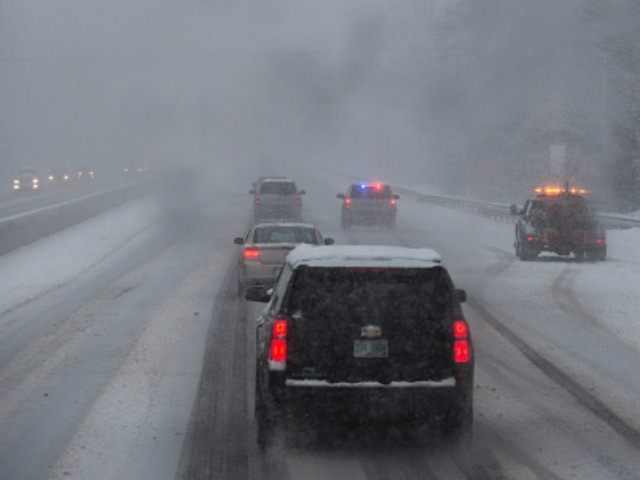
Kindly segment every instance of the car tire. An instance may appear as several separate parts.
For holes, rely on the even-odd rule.
[[[387,229],[391,230],[395,229],[396,225],[396,219],[395,217],[391,217],[386,223],[386,225]]]
[[[473,429],[473,410],[471,406],[463,404],[463,405],[453,407],[445,413],[440,425],[440,429],[443,439],[457,443],[464,443],[469,441],[472,435]]]
[[[588,260],[594,262],[601,261],[605,261],[606,259],[606,254],[605,252],[597,251],[587,251],[586,254]]]
[[[260,450],[264,451],[273,445],[276,434],[276,429],[277,421],[274,410],[265,396],[263,388],[260,381],[260,371],[256,372],[254,409],[256,428],[256,442]]]
[[[535,256],[525,250],[520,242],[516,242],[516,256],[522,261],[531,261]]]
[[[269,412],[266,406],[256,403],[255,417],[256,423],[256,441],[259,449],[263,451],[267,449],[272,445],[274,436],[274,428],[272,419],[269,418]]]

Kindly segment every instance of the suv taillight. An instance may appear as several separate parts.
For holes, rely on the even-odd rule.
[[[345,208],[349,208],[351,204],[351,199],[350,197],[346,197],[344,200],[344,204]]]
[[[252,247],[246,247],[243,251],[243,256],[244,260],[253,261],[259,261],[261,257],[260,251],[258,248]]]
[[[302,204],[302,198],[299,194],[297,195],[296,196],[296,204],[297,206],[301,206]]]
[[[453,354],[455,363],[469,363],[471,359],[471,351],[469,339],[468,324],[463,320],[456,320],[453,325],[454,341]]]
[[[286,318],[280,317],[274,321],[272,328],[271,339],[269,349],[269,369],[273,371],[282,371],[286,369],[287,351],[287,337],[288,323]]]
[[[256,194],[254,198],[254,203],[257,207],[260,203],[260,199],[258,194]]]
[[[391,206],[397,206],[397,199],[393,198],[390,201]]]

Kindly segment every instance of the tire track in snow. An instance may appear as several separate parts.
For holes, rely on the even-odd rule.
[[[523,339],[507,326],[507,322],[503,321],[492,314],[473,298],[469,298],[468,303],[480,316],[486,322],[490,325],[504,338],[516,348],[534,365],[549,378],[575,398],[577,402],[603,421],[635,448],[640,450],[640,432],[629,425],[602,402],[596,398],[593,394],[561,369],[545,358],[540,354]]]
[[[236,261],[234,257],[228,268],[214,304],[203,364],[200,383],[178,469],[177,478],[190,480],[218,478],[243,480],[249,478],[251,457],[257,448],[248,442],[253,430],[247,406],[247,341],[246,330],[247,302],[236,300]]]

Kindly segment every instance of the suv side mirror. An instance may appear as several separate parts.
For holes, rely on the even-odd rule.
[[[392,197],[392,199],[399,200],[400,198],[401,197],[397,194],[393,194]]]
[[[256,190],[254,189],[252,189],[248,192],[253,195],[257,194],[256,193]]]
[[[521,215],[522,213],[522,212],[518,207],[517,205],[513,204],[511,205],[510,206],[510,214],[513,215]]]
[[[251,286],[245,290],[245,296],[244,294],[246,300],[251,301],[263,303],[269,303],[271,296],[267,291],[264,286]]]
[[[327,245],[333,245],[335,242],[336,241],[332,238],[328,237],[324,239],[324,244]]]
[[[463,289],[456,289],[456,294],[458,299],[460,303],[465,303],[467,300],[467,294],[465,290]]]
[[[306,194],[306,190],[303,189],[299,191],[298,194],[300,195],[304,195]]]
[[[335,196],[339,199],[345,200],[343,199],[345,199],[345,195],[340,193]]]
[[[245,243],[243,238],[241,237],[237,237],[232,241],[237,245],[243,245]]]

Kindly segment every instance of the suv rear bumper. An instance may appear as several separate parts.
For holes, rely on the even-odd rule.
[[[323,381],[303,380],[299,381],[287,380],[284,387],[272,387],[272,396],[276,407],[282,412],[297,417],[315,417],[346,421],[367,421],[394,422],[411,421],[445,414],[454,409],[463,409],[470,404],[472,396],[471,388],[456,384],[454,377],[443,381],[413,382],[395,382],[385,385],[375,382],[365,382],[353,384],[338,383],[332,384]]]
[[[396,211],[367,212],[348,211],[343,211],[342,215],[343,221],[348,221],[349,223],[376,224],[394,221],[396,217]]]

